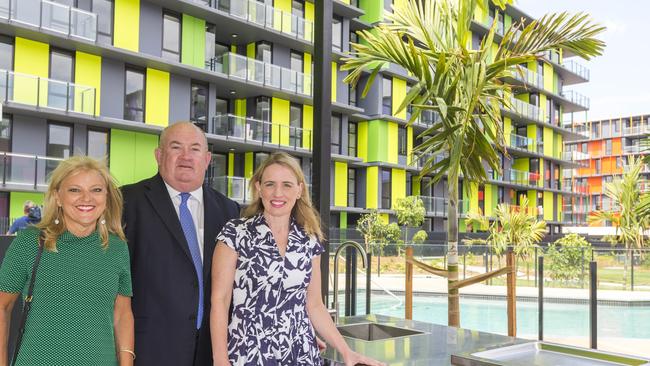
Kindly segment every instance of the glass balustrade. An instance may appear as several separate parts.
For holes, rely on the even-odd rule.
[[[31,190],[44,191],[47,187],[47,174],[64,159],[34,155],[5,152],[0,152],[0,172],[2,175],[2,185]]]
[[[562,63],[562,66],[566,69],[586,80],[590,80],[590,70],[586,67],[582,65],[574,60],[567,60]]]
[[[312,130],[280,124],[227,114],[223,115],[215,116],[208,132],[217,135],[265,144],[290,147],[294,149],[302,149],[311,150],[312,144]]]
[[[97,40],[97,15],[77,8],[46,0],[0,0],[0,18],[9,19],[13,21],[30,25],[68,36],[72,36],[93,42]]]
[[[530,172],[513,169],[505,169],[502,175],[496,171],[492,170],[488,170],[488,179],[495,181],[500,181],[520,185],[533,186],[537,187],[538,182],[540,178],[540,174]]]
[[[243,80],[252,83],[267,86],[286,91],[298,94],[312,96],[312,79],[311,75],[274,65],[233,53],[226,53],[216,58],[214,58],[206,62],[206,68],[212,71],[228,75],[229,77]]]
[[[95,88],[68,82],[59,81],[26,74],[18,73],[12,71],[0,70],[0,101],[9,102],[52,108],[68,112],[74,112],[92,115],[96,113],[95,106]]]
[[[259,25],[259,26],[281,32],[302,40],[313,42],[313,33],[314,29],[313,22],[307,20],[303,18],[255,0],[219,0],[216,5],[217,9],[240,19]]]
[[[225,195],[231,199],[240,203],[245,203],[249,202],[251,198],[248,189],[248,179],[243,177],[229,176],[217,176],[212,179],[211,186],[216,190]]]
[[[538,107],[515,98],[511,98],[511,110],[520,115],[526,118],[536,121],[540,122],[544,122],[543,115],[541,109]]]
[[[422,196],[418,196],[422,201],[424,205],[426,212],[430,215],[443,216],[447,217],[448,203],[448,199],[442,197]],[[469,201],[459,200],[457,204],[458,204],[458,214],[467,214],[469,210],[468,205]]]
[[[643,134],[650,133],[650,125],[638,125],[640,126],[626,127],[623,129],[623,133],[625,136],[632,135],[639,135]]]
[[[590,99],[585,96],[575,91],[571,90],[563,90],[560,95],[573,103],[588,109],[590,108]]]

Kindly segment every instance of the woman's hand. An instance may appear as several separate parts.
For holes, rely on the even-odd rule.
[[[344,355],[343,355],[345,366],[365,365],[372,366],[385,366],[386,364],[382,362],[375,360],[360,354],[352,351]]]

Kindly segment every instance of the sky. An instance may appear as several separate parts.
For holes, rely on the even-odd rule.
[[[650,0],[621,0],[617,1],[593,0],[517,0],[515,5],[526,13],[536,18],[551,12],[567,11],[573,14],[581,11],[590,14],[594,21],[607,27],[601,38],[607,43],[603,55],[588,61],[574,57],[577,62],[590,69],[590,82],[572,85],[566,87],[590,98],[590,111],[573,114],[574,121],[595,120],[646,114],[650,114],[650,71],[647,67],[650,56],[650,43],[647,39],[650,9]]]

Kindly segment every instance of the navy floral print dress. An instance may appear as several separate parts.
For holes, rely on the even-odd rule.
[[[291,221],[287,247],[284,259],[280,254],[271,231],[262,214],[248,218],[231,220],[223,228],[217,239],[236,251],[238,256],[233,287],[231,319],[228,328],[228,346],[229,358],[233,366],[262,365],[266,366],[321,365],[321,360],[312,325],[308,317],[306,306],[307,289],[311,278],[313,257],[320,255],[324,250],[317,238],[308,236],[292,217]]]

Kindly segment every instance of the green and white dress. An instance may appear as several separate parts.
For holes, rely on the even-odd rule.
[[[102,248],[101,240],[97,231],[82,239],[66,231],[57,242],[57,252],[43,251],[34,286],[32,307],[27,320],[17,365],[48,366],[117,365],[113,324],[115,299],[118,294],[132,296],[129,254],[126,243],[116,236],[110,235],[108,249]],[[31,228],[19,233],[8,249],[0,269],[0,291],[25,295],[38,246],[38,230]]]

